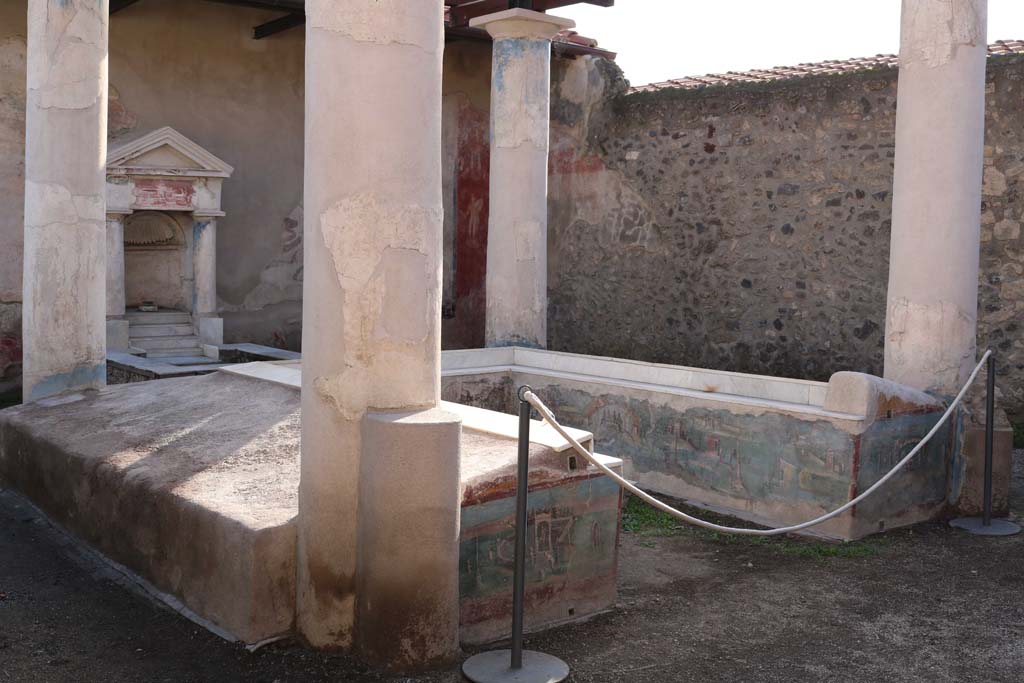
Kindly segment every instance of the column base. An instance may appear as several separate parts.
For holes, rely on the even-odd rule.
[[[984,425],[972,425],[965,426],[963,438],[963,479],[959,494],[954,507],[956,514],[964,516],[972,516],[981,514],[983,505],[984,495],[985,430]],[[1009,514],[1009,497],[1012,466],[1013,434],[1012,429],[996,427],[993,431],[993,515],[1000,517]]]
[[[370,413],[363,418],[359,503],[356,635],[357,653],[368,663],[395,671],[412,672],[451,663],[459,652],[459,589],[460,459],[461,419],[439,408],[409,413]]]
[[[201,345],[222,345],[224,342],[223,327],[223,319],[219,317],[209,316],[200,316],[197,320],[198,334]]]
[[[129,341],[129,321],[124,319],[113,318],[106,321],[106,345],[107,351],[121,352],[128,353],[130,344]]]

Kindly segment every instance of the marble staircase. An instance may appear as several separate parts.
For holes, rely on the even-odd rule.
[[[205,359],[199,338],[195,334],[190,313],[171,310],[162,310],[153,312],[130,310],[125,314],[129,322],[129,338],[131,347],[144,350],[147,358],[176,359],[181,358],[201,362],[216,362],[211,359]]]

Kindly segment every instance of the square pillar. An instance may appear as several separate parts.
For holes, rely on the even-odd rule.
[[[28,11],[23,306],[24,400],[33,401],[68,391],[103,387],[106,382],[106,250],[105,173],[107,112],[108,0],[28,0]]]
[[[395,0],[308,0],[306,4],[303,340],[301,466],[298,526],[297,629],[305,640],[316,647],[351,648],[372,663],[396,670],[412,670],[450,660],[458,650],[459,419],[439,410],[442,210],[441,187],[441,85],[443,37],[443,3]]]
[[[112,212],[108,211],[106,215],[106,345],[108,351],[128,352],[129,348],[129,322],[125,318],[125,273],[124,250],[124,225],[127,213]]]
[[[955,394],[976,364],[976,334],[984,132],[987,0],[903,0],[899,65],[893,205],[885,342],[884,378],[920,389],[945,394]]]
[[[493,38],[491,110],[490,198],[487,255],[485,342],[487,346],[517,345],[545,348],[547,340],[547,204],[550,107],[551,41],[560,30],[573,27],[574,21],[526,9],[511,9],[471,19],[470,26],[485,28]]]

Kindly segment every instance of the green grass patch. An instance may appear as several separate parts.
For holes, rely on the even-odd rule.
[[[820,560],[835,559],[856,559],[878,556],[890,539],[883,536],[852,542],[826,542],[787,536],[747,536],[721,532],[683,523],[672,516],[648,505],[635,496],[627,495],[622,518],[623,530],[627,533],[642,537],[641,546],[654,547],[653,538],[681,536],[714,543],[752,547],[763,547],[776,554],[794,557]],[[695,509],[676,505],[689,514],[718,524],[744,526],[744,523],[705,510]]]

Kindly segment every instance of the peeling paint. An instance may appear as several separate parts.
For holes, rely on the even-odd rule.
[[[79,366],[69,371],[39,378],[32,382],[30,391],[27,400],[32,401],[62,393],[70,389],[86,387],[97,388],[105,385],[107,369],[105,359],[102,363],[90,366]]]

